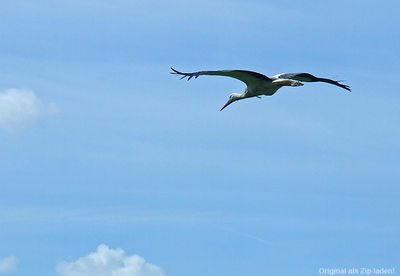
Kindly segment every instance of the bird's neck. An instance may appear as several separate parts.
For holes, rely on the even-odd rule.
[[[245,92],[241,94],[238,93],[234,93],[232,94],[233,98],[235,101],[238,100],[245,98],[246,98],[246,94]]]

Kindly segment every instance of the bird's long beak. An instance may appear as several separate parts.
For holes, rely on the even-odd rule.
[[[230,101],[232,100],[230,98],[227,102],[220,110],[221,111],[225,108],[234,101]]]

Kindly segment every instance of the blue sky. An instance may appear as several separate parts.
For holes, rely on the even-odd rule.
[[[397,1],[140,1],[6,1],[2,2],[0,33],[0,184],[0,275],[96,275],[96,264],[91,271],[80,272],[78,259],[87,264],[90,253],[122,262],[136,254],[163,270],[151,270],[147,264],[141,267],[144,276],[161,275],[319,275],[319,268],[361,267],[399,269],[400,159],[399,96],[398,89],[400,37]],[[169,74],[169,66],[185,71],[220,69],[248,69],[271,75],[283,72],[308,72],[323,77],[346,80],[353,93],[324,83],[306,83],[303,87],[281,89],[273,96],[240,101],[219,112],[231,92],[243,92],[244,84],[234,79],[204,76],[187,83]],[[138,276],[128,267],[117,275]],[[111,273],[119,268],[110,265],[103,269]],[[137,257],[131,269],[143,260]]]

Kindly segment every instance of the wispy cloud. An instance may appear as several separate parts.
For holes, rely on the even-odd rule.
[[[59,263],[57,266],[57,271],[59,276],[163,276],[165,275],[161,268],[155,265],[148,263],[143,257],[136,255],[127,256],[123,249],[111,249],[106,245],[102,244],[98,246],[96,253],[94,252],[75,261],[69,262],[64,261]]]
[[[18,260],[15,256],[11,256],[1,259],[0,260],[0,273],[5,273],[13,271],[16,267]]]
[[[33,91],[21,89],[7,89],[7,90],[0,92],[0,130],[7,132],[15,132],[33,124],[43,117],[56,111],[56,108],[54,104],[45,104],[37,97]]]

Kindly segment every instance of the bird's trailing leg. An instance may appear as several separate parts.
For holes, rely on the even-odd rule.
[[[304,84],[298,81],[296,81],[289,79],[278,79],[273,81],[272,82],[272,83],[280,87],[285,86],[300,86],[304,85]]]
[[[304,84],[300,82],[293,82],[289,85],[292,86],[303,86]]]

